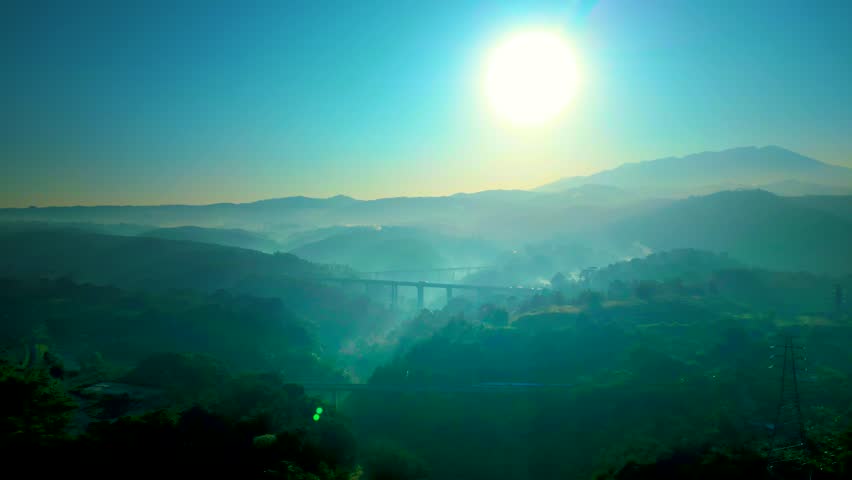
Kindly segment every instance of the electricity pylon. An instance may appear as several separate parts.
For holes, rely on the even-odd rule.
[[[802,353],[805,349],[794,345],[793,337],[787,336],[783,346],[783,354],[779,350],[771,357],[776,359],[783,355],[781,366],[780,393],[776,416],[769,444],[768,460],[770,470],[778,463],[791,463],[801,465],[806,460],[807,452],[807,447],[804,424],[802,417],[798,383],[797,360],[804,360]]]

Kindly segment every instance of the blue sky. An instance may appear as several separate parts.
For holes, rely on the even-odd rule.
[[[852,2],[765,0],[466,1],[460,0],[173,2],[34,2],[2,2],[0,19],[0,206],[238,202],[292,195],[328,196],[340,193],[365,198],[406,195],[435,195],[495,188],[530,188],[563,176],[586,174],[626,162],[748,145],[777,144],[824,161],[852,167]],[[567,113],[556,122],[534,129],[516,129],[496,120],[484,104],[481,89],[483,58],[493,45],[513,31],[537,26],[564,28],[580,62],[582,85]]]

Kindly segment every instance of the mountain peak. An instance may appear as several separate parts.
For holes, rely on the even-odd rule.
[[[709,151],[678,157],[671,157],[626,164],[585,177],[570,177],[539,187],[538,191],[557,192],[587,184],[605,185],[652,195],[679,196],[707,193],[726,189],[751,188],[779,182],[790,181],[812,184],[817,188],[828,186],[852,186],[852,169],[827,164],[776,145],[739,147],[720,151]]]

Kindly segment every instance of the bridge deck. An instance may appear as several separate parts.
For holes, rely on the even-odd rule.
[[[371,271],[359,272],[362,274],[376,275],[377,274],[392,274],[409,273],[416,274],[431,273],[444,272],[467,271],[474,271],[494,269],[497,267],[491,266],[463,266],[459,267],[452,267],[414,270],[408,269],[377,271]]]
[[[441,385],[413,384],[409,385],[401,384],[392,385],[374,384],[357,384],[314,382],[293,382],[303,386],[308,391],[343,392],[370,392],[393,393],[513,393],[567,391],[571,389],[572,385],[566,384],[506,383],[486,383],[471,385]]]
[[[428,288],[460,289],[496,291],[535,292],[543,290],[539,288],[503,286],[445,283],[422,281],[388,280],[344,277],[319,277],[312,280],[329,282],[346,283],[375,284],[419,287]]]

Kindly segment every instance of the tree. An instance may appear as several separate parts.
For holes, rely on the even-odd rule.
[[[0,420],[0,448],[14,444],[21,445],[41,445],[52,440],[61,439],[67,426],[71,419],[71,412],[76,409],[76,405],[58,383],[42,369],[25,369],[16,367],[6,363],[0,363],[0,411],[4,412]]]
[[[657,296],[659,292],[659,285],[657,282],[649,280],[643,280],[638,283],[635,288],[635,293],[637,297],[643,300],[648,301]]]
[[[575,304],[579,306],[583,306],[589,309],[597,309],[601,308],[603,300],[603,296],[598,292],[590,290],[586,290],[580,294],[575,301]]]
[[[624,282],[620,280],[616,280],[610,283],[608,291],[608,297],[611,299],[627,299],[631,294],[629,286]]]
[[[559,272],[552,277],[550,281],[551,285],[554,290],[560,290],[564,287],[567,282],[567,277],[563,273]]]
[[[482,307],[482,316],[481,318],[482,322],[487,324],[500,327],[508,325],[509,315],[506,309],[489,304]]]

